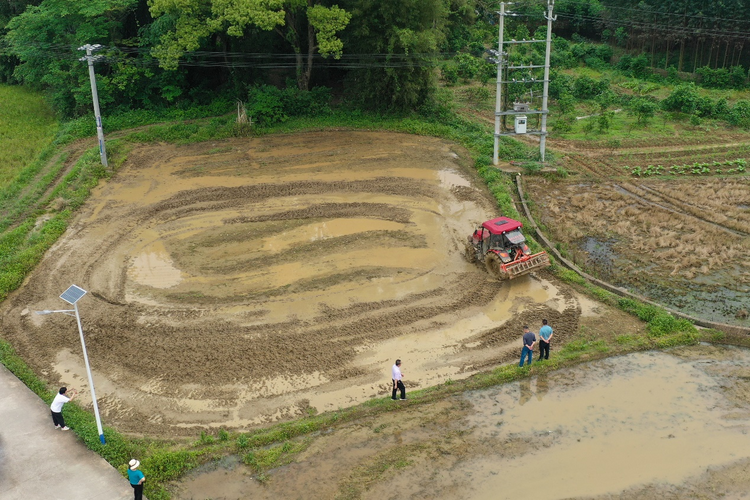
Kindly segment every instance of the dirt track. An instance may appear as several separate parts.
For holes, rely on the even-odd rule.
[[[462,243],[471,226],[496,214],[492,202],[465,167],[464,152],[444,140],[399,134],[329,131],[184,146],[160,145],[138,146],[114,178],[99,186],[71,226],[22,287],[2,305],[2,334],[36,370],[51,381],[85,389],[86,380],[74,321],[62,315],[38,316],[31,311],[65,307],[58,297],[72,282],[91,292],[79,303],[104,422],[123,431],[156,435],[193,435],[199,427],[237,428],[300,415],[312,407],[321,412],[386,394],[394,358],[403,358],[407,384],[411,389],[461,377],[518,356],[520,326],[526,322],[538,328],[542,317],[549,318],[560,340],[577,331],[582,317],[597,317],[596,305],[571,293],[545,273],[501,285],[461,258]]]

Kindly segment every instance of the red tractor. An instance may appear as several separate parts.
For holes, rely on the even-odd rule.
[[[466,246],[466,258],[472,263],[483,262],[489,274],[501,280],[510,279],[526,274],[538,269],[542,269],[550,265],[549,256],[544,252],[532,254],[521,231],[522,223],[506,217],[499,217],[482,223],[468,239]]]

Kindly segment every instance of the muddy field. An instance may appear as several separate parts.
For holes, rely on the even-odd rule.
[[[230,460],[212,464],[186,478],[177,488],[175,497],[183,500],[259,498],[318,499],[515,499],[632,499],[747,498],[750,457],[750,350],[724,347],[697,346],[662,352],[639,353],[598,361],[485,390],[464,393],[418,409],[408,408],[337,428],[334,432],[301,441],[304,450],[293,462],[262,477],[248,467]]]
[[[474,225],[497,214],[491,201],[466,167],[465,153],[447,141],[402,134],[328,131],[185,146],[138,145],[115,176],[97,188],[72,225],[25,283],[2,306],[2,335],[47,380],[81,389],[86,404],[86,379],[74,320],[63,315],[38,316],[33,311],[66,307],[58,297],[71,283],[90,291],[79,303],[104,423],[125,432],[158,436],[195,435],[202,428],[240,429],[316,411],[327,411],[385,395],[390,385],[390,367],[396,357],[403,359],[406,384],[411,389],[469,376],[479,370],[517,358],[522,324],[527,322],[537,329],[544,316],[554,326],[559,343],[585,325],[612,329],[600,306],[579,296],[544,272],[501,285],[462,259],[462,242]],[[637,321],[620,321],[622,334],[639,329]]]
[[[567,179],[552,182],[539,177],[526,177],[526,188],[534,202],[536,216],[546,227],[553,240],[559,243],[578,264],[603,279],[692,315],[719,322],[750,326],[750,179],[746,174],[701,176],[677,176],[638,178],[630,174],[633,166],[664,165],[748,159],[747,144],[732,136],[718,137],[715,144],[688,145],[678,142],[657,147],[634,146],[613,151],[602,147],[584,150],[564,141],[552,142],[564,155],[563,162],[571,174]]]

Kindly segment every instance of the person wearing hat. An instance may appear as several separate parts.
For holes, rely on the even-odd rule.
[[[140,463],[137,459],[131,459],[129,463],[128,476],[131,485],[134,490],[134,500],[142,500],[143,490],[143,484],[145,480],[145,477],[142,471],[138,470]]]

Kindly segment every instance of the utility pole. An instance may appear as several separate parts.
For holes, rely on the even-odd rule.
[[[93,45],[87,44],[77,49],[86,51],[86,55],[78,60],[88,62],[88,66],[92,93],[93,103],[97,127],[97,132],[101,162],[104,167],[108,169],[108,164],[100,110],[95,74],[94,67],[94,63],[104,56],[97,56],[92,54],[103,47],[98,44]]]
[[[501,1],[499,15],[499,31],[498,48],[496,56],[497,58],[497,85],[496,96],[495,119],[494,136],[493,159],[493,164],[496,165],[499,163],[499,150],[500,124],[502,108],[502,69],[504,56],[503,51],[504,23],[505,15],[505,3]]]
[[[552,16],[555,0],[548,0],[548,13],[544,16],[547,20],[546,47],[545,57],[544,76],[542,104],[541,132],[540,139],[540,152],[541,162],[545,161],[547,126],[548,104],[549,78],[551,46],[552,23],[557,18]]]
[[[498,50],[488,50],[495,57],[490,60],[498,64],[493,159],[493,165],[499,164],[499,138],[503,136],[510,136],[523,134],[540,135],[540,152],[541,162],[545,160],[546,130],[548,107],[548,97],[552,23],[556,19],[552,15],[555,0],[548,0],[548,11],[545,15],[547,22],[547,33],[546,40],[504,40],[504,23],[505,17],[518,15],[505,10],[506,5],[513,5],[509,2],[501,2],[499,14],[499,29]],[[533,110],[529,108],[533,103],[533,87],[532,90],[532,104],[515,103],[513,110],[504,111],[502,103],[502,84],[528,83],[532,84],[543,83],[542,103],[541,110]],[[511,66],[508,59],[509,54],[503,52],[504,45],[528,44],[526,43],[546,43],[545,65],[523,64]],[[526,124],[528,114],[541,115],[540,130],[527,131]],[[515,126],[513,132],[501,130],[501,119],[505,116],[515,116]],[[521,79],[511,78],[511,70],[525,70],[529,70],[529,78],[525,77]],[[540,80],[531,75],[533,70],[544,68],[544,78]],[[505,76],[508,80],[503,80],[503,66],[508,70]]]

